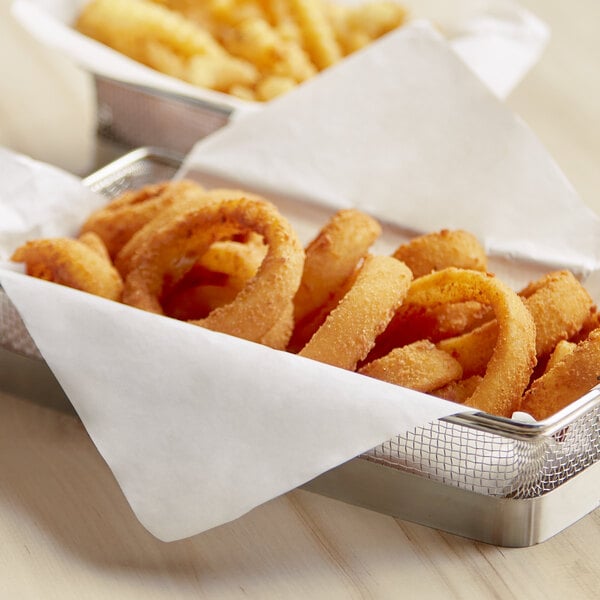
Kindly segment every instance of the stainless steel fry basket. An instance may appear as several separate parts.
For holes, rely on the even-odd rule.
[[[94,77],[98,110],[98,133],[104,138],[128,148],[152,146],[159,140],[162,147],[186,154],[197,141],[225,125],[233,115],[234,109],[224,103],[202,100],[126,83],[96,75]]]
[[[600,388],[595,388],[582,398],[548,420],[538,423],[519,422],[482,413],[468,413],[444,418],[393,439],[309,482],[303,488],[398,517],[492,544],[518,547],[529,546],[548,539],[598,507],[600,501]],[[128,189],[171,177],[181,163],[181,156],[174,152],[150,148],[140,148],[111,163],[84,180],[88,187],[110,197]],[[0,347],[41,360],[41,356],[14,307],[0,287]]]

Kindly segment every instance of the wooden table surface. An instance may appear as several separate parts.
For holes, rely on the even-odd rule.
[[[48,372],[37,363],[0,351],[0,598],[28,600],[209,598],[479,598],[598,598],[600,591],[600,514],[597,510],[555,537],[529,549],[508,549],[482,544],[298,490],[270,502],[234,522],[184,541],[167,544],[157,541],[137,522],[109,471]],[[595,0],[568,3],[561,0],[529,0],[522,2],[550,24],[554,34],[544,57],[507,101],[511,108],[527,121],[560,164],[584,200],[600,213],[600,35],[600,4]]]

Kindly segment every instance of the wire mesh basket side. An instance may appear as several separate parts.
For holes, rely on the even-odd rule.
[[[600,459],[600,403],[594,403],[588,410],[575,418],[563,428],[552,435],[538,435],[525,440],[440,420],[395,437],[364,454],[363,458],[393,468],[425,477],[445,484],[488,496],[524,499],[538,497],[553,490]]]

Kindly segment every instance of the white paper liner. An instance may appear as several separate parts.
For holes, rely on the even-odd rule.
[[[20,312],[36,344],[64,388],[141,522],[161,540],[179,539],[223,523],[402,432],[463,409],[457,405],[342,370],[24,276],[9,269],[0,270],[0,282]],[[498,102],[448,48],[442,39],[426,28],[415,27],[390,36],[261,111],[244,117],[197,145],[187,165],[251,188],[261,182],[279,198],[290,196],[307,200],[306,209],[321,203],[330,210],[338,206],[356,205],[410,228],[436,227],[444,217],[453,225],[477,231],[488,247],[514,248],[518,253],[543,248],[542,257],[554,247],[581,273],[598,267],[598,247],[590,247],[590,239],[600,239],[600,220],[584,206],[531,133]],[[12,189],[0,188],[0,239],[9,240],[3,256],[8,256],[19,239],[13,224],[7,236],[2,233],[3,223],[22,223],[22,241],[40,226],[51,230],[65,223],[65,235],[97,204],[97,198],[81,190],[81,202],[72,203],[73,180],[34,162],[5,154],[1,156],[3,172],[14,172]],[[364,113],[357,112],[363,102],[373,107],[368,126],[361,125]],[[390,82],[402,56],[402,89]],[[53,208],[45,215],[42,200]],[[573,236],[572,222],[582,229]],[[61,207],[71,216],[63,222]],[[369,83],[357,90],[356,80]]]

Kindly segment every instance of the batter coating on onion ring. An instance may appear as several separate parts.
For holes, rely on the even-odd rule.
[[[461,230],[450,230],[444,229],[438,232],[429,233],[412,239],[398,247],[393,254],[394,257],[406,263],[413,273],[415,278],[449,267],[454,267],[481,271],[485,271],[487,267],[487,256],[484,249],[475,236],[468,232]]]
[[[559,341],[569,339],[581,329],[593,310],[593,301],[588,292],[570,271],[562,270],[550,273],[530,284],[519,293],[533,317],[536,329],[536,356],[540,358],[548,355]],[[477,328],[460,336],[440,341],[437,347],[453,354],[461,363],[466,375],[482,373],[491,355],[497,335],[497,325],[493,320]]]
[[[408,388],[426,393],[433,391],[453,381],[460,379],[462,375],[462,366],[447,353],[437,349],[434,344],[426,340],[421,340],[408,345],[396,348],[386,355],[367,364],[357,371],[362,374]]]
[[[356,209],[344,209],[335,213],[307,246],[305,250],[306,256],[302,279],[297,293],[294,299],[294,329],[288,348],[291,352],[299,352],[322,324],[329,313],[338,303],[342,295],[347,291],[345,287],[353,276],[372,245],[381,233],[381,226],[375,219]]]
[[[371,246],[381,233],[381,225],[371,217],[355,209],[347,209],[336,212],[308,245],[305,252],[306,256],[301,284],[294,299],[295,311],[295,320],[298,321],[324,304],[336,289],[352,275],[360,260],[366,256]]]
[[[187,180],[162,182],[148,185],[138,189],[125,192],[114,199],[107,205],[91,214],[81,228],[81,233],[94,232],[100,236],[104,242],[110,255],[113,259],[136,231],[137,231],[163,210],[183,198],[192,197],[205,193],[203,187],[194,181]]]
[[[416,279],[411,286],[405,302],[429,306],[444,302],[460,302],[472,300],[491,305],[494,311],[498,332],[495,346],[483,378],[465,404],[489,413],[502,416],[511,416],[512,412],[517,409],[521,396],[527,386],[536,363],[535,346],[535,329],[533,318],[516,292],[492,275],[465,269],[450,268]]]
[[[376,256],[368,255],[351,288],[302,350],[299,355],[353,371],[359,361],[365,358],[373,346],[376,338],[385,328],[406,294],[412,279],[412,273],[405,264],[389,256]]]
[[[14,262],[24,262],[29,275],[87,292],[113,300],[120,300],[123,284],[121,277],[105,254],[102,256],[101,246],[91,247],[85,242],[69,238],[50,238],[33,240],[16,249],[11,258]]]
[[[253,341],[260,342],[266,338],[287,311],[300,282],[304,259],[304,250],[296,234],[287,220],[269,203],[252,199],[241,198],[220,202],[214,202],[189,207],[162,224],[132,254],[123,294],[123,302],[154,313],[163,314],[160,298],[166,276],[186,255],[200,256],[216,241],[229,238],[240,233],[255,232],[261,235],[268,249],[264,259],[257,273],[230,303],[214,310],[205,318],[188,322]]]
[[[538,420],[547,418],[581,397],[599,383],[598,379],[600,372],[600,329],[596,329],[589,334],[588,338],[578,343],[574,349],[569,352],[542,376],[534,381],[524,395],[519,409],[528,413]]]

